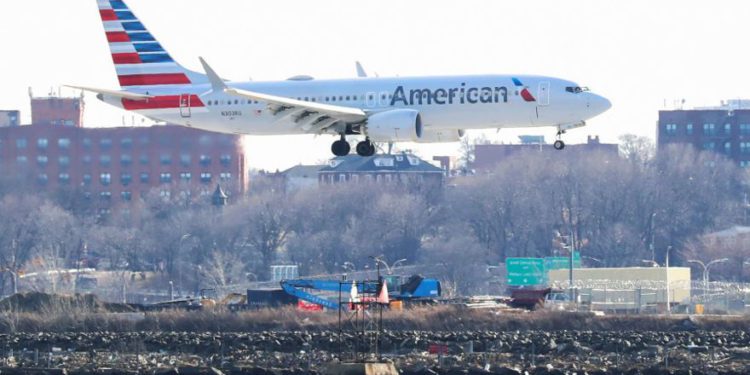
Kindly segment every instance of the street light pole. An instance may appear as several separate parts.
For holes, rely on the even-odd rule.
[[[709,288],[710,278],[710,268],[712,265],[729,261],[729,258],[722,258],[716,259],[705,263],[699,260],[688,260],[689,263],[693,263],[701,265],[703,269],[703,273],[702,275],[704,287],[704,301]]]
[[[672,246],[668,246],[667,248],[666,255],[666,263],[665,261],[666,269],[666,285],[667,289],[666,290],[667,294],[666,298],[667,308],[667,315],[671,315],[671,301],[670,290],[669,267],[669,257]]]

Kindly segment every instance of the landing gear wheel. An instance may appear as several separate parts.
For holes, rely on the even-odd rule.
[[[357,154],[363,157],[368,157],[374,155],[376,150],[374,144],[369,140],[364,140],[366,141],[362,141],[357,144],[356,149]]]
[[[342,139],[336,141],[332,143],[331,149],[332,153],[336,156],[345,156],[349,154],[350,153],[351,147],[347,141],[342,137]]]
[[[553,146],[556,150],[560,150],[564,149],[565,145],[565,143],[561,140],[556,140],[553,145]]]

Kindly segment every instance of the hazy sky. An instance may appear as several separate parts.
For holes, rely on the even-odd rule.
[[[199,71],[198,56],[204,56],[223,77],[235,80],[277,80],[304,73],[319,78],[354,77],[354,60],[361,60],[368,71],[387,76],[500,73],[544,74],[574,80],[611,99],[613,109],[590,122],[588,127],[569,132],[566,141],[575,143],[594,133],[611,142],[625,132],[653,137],[659,109],[685,98],[687,106],[716,105],[723,99],[749,97],[748,46],[750,3],[742,1],[612,1],[598,0],[504,1],[380,0],[376,1],[328,0],[301,1],[193,0],[125,0],[131,8],[176,60]],[[37,96],[66,83],[117,89],[118,85],[94,0],[5,0],[0,3],[0,39],[3,49],[0,77],[0,109],[21,109],[25,119],[29,119],[27,88],[32,86]],[[248,165],[258,168],[283,168],[300,163],[310,163],[329,158],[331,137],[294,136],[290,137],[247,137]],[[86,126],[111,126],[132,123],[130,114],[101,103],[87,95]],[[522,131],[485,132],[490,139],[514,141],[518,133],[554,135],[552,127]],[[457,145],[408,145],[422,156],[456,153]]]

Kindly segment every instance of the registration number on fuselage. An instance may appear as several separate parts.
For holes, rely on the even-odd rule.
[[[237,110],[234,110],[230,111],[221,111],[221,116],[228,117],[235,117],[242,116],[242,111]]]

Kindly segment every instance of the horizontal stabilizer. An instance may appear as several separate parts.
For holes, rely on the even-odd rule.
[[[150,95],[140,94],[124,91],[105,89],[86,87],[81,86],[65,85],[67,87],[75,89],[79,89],[85,91],[93,92],[99,94],[126,99],[135,100],[145,100],[155,97]]]

